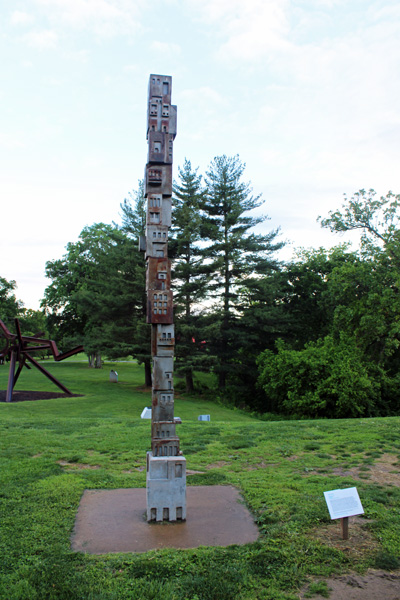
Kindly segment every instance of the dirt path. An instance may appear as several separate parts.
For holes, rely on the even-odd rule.
[[[361,575],[353,574],[341,576],[326,580],[329,592],[329,600],[400,600],[400,571],[389,573],[384,571],[369,569],[365,575]],[[326,600],[326,597],[318,594],[309,596],[306,595],[309,588],[307,585],[300,593],[299,600],[304,600],[311,597],[314,600]]]

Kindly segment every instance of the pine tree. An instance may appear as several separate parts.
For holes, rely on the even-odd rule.
[[[174,301],[176,320],[176,369],[177,373],[185,376],[187,392],[194,390],[193,373],[194,369],[200,370],[206,358],[205,353],[202,349],[202,332],[200,327],[201,315],[201,303],[207,295],[207,283],[209,279],[209,268],[204,262],[204,251],[201,247],[201,237],[202,223],[201,206],[204,199],[204,190],[202,186],[202,177],[198,173],[198,168],[193,169],[190,161],[185,159],[183,167],[178,169],[180,182],[174,184],[174,192],[170,250],[170,254],[173,259],[173,271]]]
[[[209,289],[215,301],[215,314],[210,332],[214,352],[218,357],[217,371],[219,379],[219,388],[225,388],[228,375],[237,371],[238,352],[241,346],[239,322],[243,289],[258,278],[264,277],[274,269],[278,268],[278,263],[273,257],[273,253],[282,247],[284,243],[276,241],[278,229],[262,235],[250,231],[257,225],[265,221],[267,216],[254,216],[249,213],[263,204],[260,196],[253,196],[251,185],[242,181],[245,165],[238,156],[230,157],[224,155],[213,159],[206,174],[206,194],[203,209],[205,214],[204,223],[204,234],[210,243],[207,249],[207,261],[213,274]]]

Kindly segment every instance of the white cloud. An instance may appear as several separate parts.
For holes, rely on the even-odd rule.
[[[66,59],[75,61],[83,64],[87,63],[89,59],[90,53],[88,50],[84,49],[81,50],[67,51],[63,53],[63,57]]]
[[[128,65],[124,65],[123,67],[123,71],[128,72],[139,72],[140,70],[140,66],[137,64],[130,64]]]
[[[34,20],[32,15],[22,11],[16,10],[11,14],[10,19],[10,23],[13,25],[18,25],[16,26],[30,24]]]
[[[224,105],[227,110],[230,104],[229,99],[225,98],[214,89],[206,86],[195,88],[189,88],[182,91],[177,99],[178,104],[179,116],[182,127],[180,125],[180,134],[183,139],[188,137],[193,140],[203,140],[211,135],[213,140],[216,130],[221,134],[222,126],[220,117],[218,113]],[[196,122],[196,131],[193,130],[193,123]]]
[[[0,147],[2,147],[10,150],[13,149],[19,149],[24,148],[26,147],[24,142],[17,136],[10,134],[4,133],[0,133]]]
[[[227,99],[214,89],[206,86],[202,86],[202,87],[183,90],[181,93],[181,97],[185,100],[191,102],[196,100],[196,110],[198,107],[198,103],[204,104],[204,106],[217,105],[222,105],[227,103]]]
[[[167,42],[153,41],[151,45],[152,50],[153,50],[160,54],[165,58],[172,58],[177,56],[181,53],[181,49],[179,45],[175,43],[171,42]]]
[[[230,0],[190,0],[191,4],[197,11],[201,19],[210,24],[216,26],[218,31],[217,35],[221,41],[219,52],[219,57],[230,62],[239,60],[252,61],[265,57],[271,49],[284,49],[288,43],[287,39],[290,29],[288,15],[290,4],[289,0]]]
[[[35,48],[42,49],[47,49],[56,47],[58,42],[58,36],[56,32],[52,30],[42,30],[40,31],[32,31],[24,35],[22,39],[30,46]]]
[[[101,37],[112,37],[118,34],[130,34],[140,29],[140,25],[138,20],[140,9],[144,4],[144,0],[35,0],[36,4],[45,9],[45,13],[50,22],[60,24],[79,30],[87,30],[92,31],[97,35]]]

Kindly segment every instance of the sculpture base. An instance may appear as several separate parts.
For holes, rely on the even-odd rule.
[[[186,459],[182,456],[154,457],[152,452],[147,452],[146,494],[147,498],[147,522],[155,521],[157,522],[168,521],[182,521],[186,520]]]
[[[223,546],[247,544],[257,540],[259,533],[252,517],[237,489],[229,485],[209,486],[193,486],[187,485],[187,521],[157,523],[146,521],[146,488],[105,489],[85,490],[80,502],[71,542],[71,549],[75,552],[83,552],[91,554],[120,553],[139,553],[169,548],[183,549],[204,546]]]

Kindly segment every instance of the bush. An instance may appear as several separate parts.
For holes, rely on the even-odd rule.
[[[277,342],[277,354],[267,349],[258,358],[259,375],[258,382],[267,396],[266,410],[286,413],[302,417],[317,417],[340,418],[369,416],[376,413],[376,405],[380,398],[380,384],[371,376],[362,360],[362,356],[353,340],[343,337],[336,341],[331,335],[317,342],[307,344],[304,349],[297,351],[290,348],[281,340]]]

